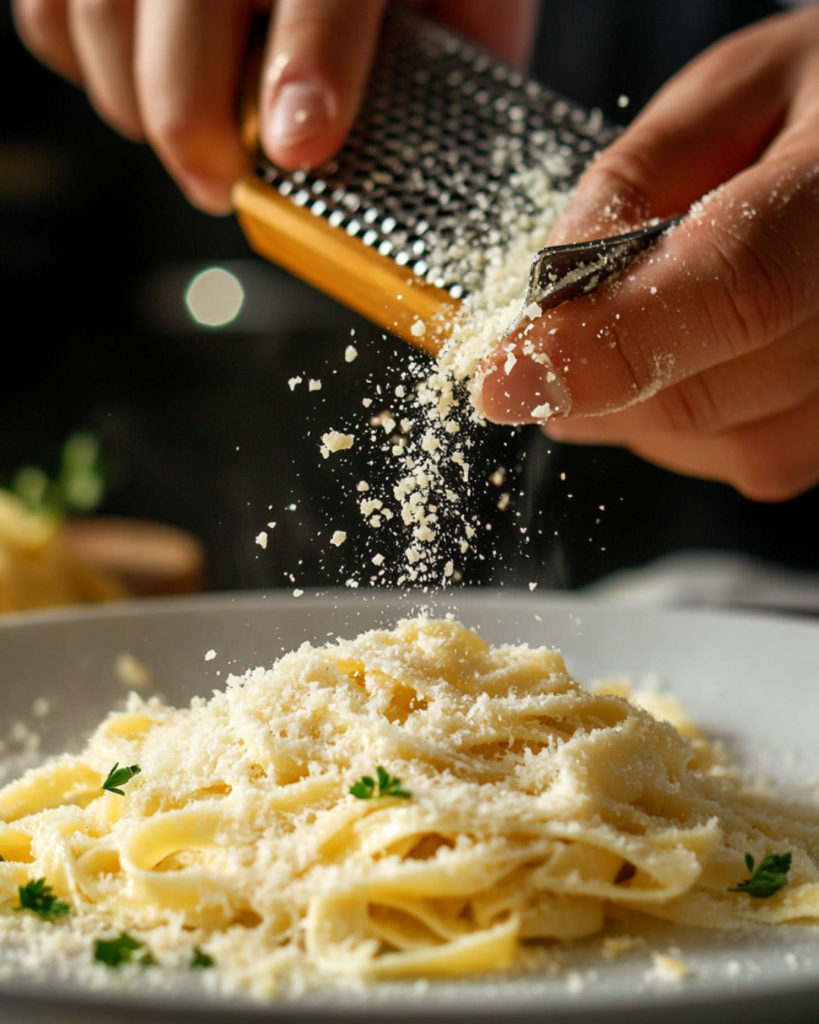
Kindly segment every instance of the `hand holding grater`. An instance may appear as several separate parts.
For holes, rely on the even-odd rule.
[[[481,288],[486,267],[485,253],[509,246],[519,225],[538,222],[541,190],[529,187],[534,173],[553,195],[572,191],[588,161],[617,135],[598,110],[586,111],[500,63],[451,32],[395,5],[387,12],[379,46],[359,113],[344,147],[334,159],[316,169],[285,171],[269,162],[257,147],[254,170],[235,185],[234,203],[240,223],[254,249],[401,338],[435,353],[440,343],[432,333],[418,329],[418,323],[455,315],[462,300]],[[532,301],[546,308],[588,290],[629,264],[670,222],[613,239],[534,252],[528,289],[521,296],[521,311]]]

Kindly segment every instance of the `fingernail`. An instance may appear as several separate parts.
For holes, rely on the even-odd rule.
[[[273,111],[271,127],[272,141],[276,146],[289,147],[299,145],[318,136],[327,129],[332,119],[332,106],[326,92],[315,83],[307,82],[289,82],[281,87],[276,98]]]
[[[493,372],[487,373],[480,382],[482,412],[492,422],[516,424],[522,423],[543,422],[567,416],[571,409],[571,401],[568,389],[552,368],[530,358],[516,360],[515,365],[497,364]]]

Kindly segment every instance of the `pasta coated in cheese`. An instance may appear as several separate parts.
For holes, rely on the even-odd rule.
[[[305,644],[272,667],[229,678],[226,689],[181,710],[131,695],[127,711],[112,714],[99,726],[81,755],[56,758],[0,791],[0,931],[20,930],[22,915],[12,913],[19,886],[43,877],[73,912],[51,928],[82,935],[127,930],[149,944],[160,963],[176,949],[203,946],[231,986],[267,995],[287,976],[384,978],[453,975],[512,968],[525,941],[573,940],[597,934],[616,907],[714,929],[819,918],[819,827],[772,799],[746,790],[723,772],[709,772],[702,750],[670,725],[615,694],[585,690],[569,676],[559,653],[543,648],[490,646],[453,620],[414,619],[319,648]],[[794,855],[788,882],[774,897],[756,900],[728,890],[748,874],[744,859],[786,850]],[[357,799],[349,789],[380,766],[400,781],[410,798]],[[101,791],[113,763],[142,767],[118,795]]]

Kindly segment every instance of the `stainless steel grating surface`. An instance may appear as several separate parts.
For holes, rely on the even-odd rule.
[[[616,130],[605,124],[600,111],[586,111],[501,64],[452,33],[396,7],[388,14],[363,105],[346,144],[336,159],[315,170],[284,172],[260,156],[256,174],[287,198],[423,278],[459,299],[478,288],[482,280],[482,252],[508,243],[516,225],[530,223],[539,212],[543,181],[559,192],[571,187],[593,154],[613,139]],[[531,189],[531,170],[542,176],[539,189]]]

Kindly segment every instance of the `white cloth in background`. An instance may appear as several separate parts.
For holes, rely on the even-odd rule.
[[[819,573],[789,569],[736,553],[717,551],[690,550],[677,552],[641,568],[615,573],[584,589],[586,595],[615,600],[618,604],[685,607],[755,608],[803,614],[819,614]]]

